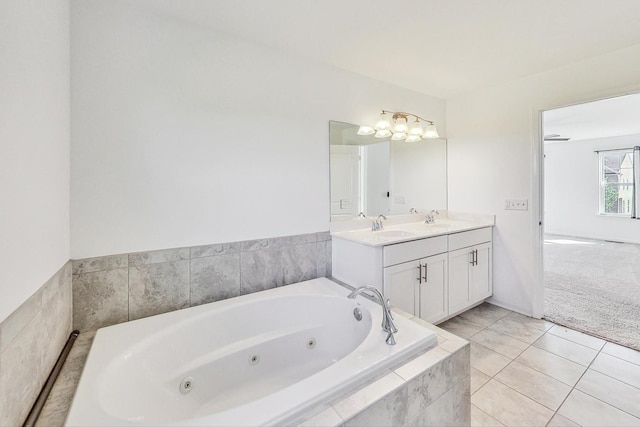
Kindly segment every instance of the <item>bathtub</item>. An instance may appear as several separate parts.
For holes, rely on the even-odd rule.
[[[155,316],[100,329],[97,333],[74,397],[66,422],[68,426],[170,425],[175,426],[235,426],[292,424],[310,410],[366,383],[376,374],[435,345],[437,340],[433,332],[401,316],[395,316],[397,345],[391,346],[385,343],[386,333],[381,330],[382,308],[361,296],[353,300],[347,298],[349,290],[325,278],[320,278],[287,286]],[[359,309],[361,320],[356,319],[354,309]]]

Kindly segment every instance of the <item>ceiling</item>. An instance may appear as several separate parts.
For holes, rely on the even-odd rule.
[[[556,134],[565,137],[570,137],[571,142],[580,140],[619,136],[625,135],[640,134],[640,94],[630,95],[612,98],[551,110],[544,113],[544,135]]]
[[[282,0],[124,0],[129,6],[211,28],[222,33],[279,50],[444,99],[477,89],[545,71],[640,43],[640,0],[397,0],[392,2],[380,0],[324,0],[318,1]]]

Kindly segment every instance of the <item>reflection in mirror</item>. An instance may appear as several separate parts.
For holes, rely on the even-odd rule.
[[[424,139],[418,142],[394,141],[356,134],[359,126],[347,123],[330,121],[330,169],[331,191],[331,220],[336,221],[356,218],[360,212],[368,216],[376,216],[380,214],[408,214],[412,207],[421,212],[427,212],[432,209],[447,210],[446,139]]]

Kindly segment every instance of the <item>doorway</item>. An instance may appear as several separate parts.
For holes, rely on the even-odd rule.
[[[544,289],[543,316],[556,323],[640,350],[640,220],[632,218],[636,185],[633,176],[634,165],[633,147],[640,145],[640,95],[634,94],[550,110],[542,112],[543,140],[543,221],[542,265]]]

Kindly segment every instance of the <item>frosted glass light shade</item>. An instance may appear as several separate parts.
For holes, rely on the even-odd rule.
[[[384,129],[386,130],[382,130],[376,131],[376,134],[372,136],[374,136],[377,138],[389,138],[391,135],[391,131],[388,129]]]
[[[391,128],[391,123],[389,115],[385,113],[381,113],[375,126],[375,129],[379,131],[388,130],[392,129]]]
[[[408,131],[407,118],[402,116],[395,118],[395,122],[393,128],[393,132],[396,133],[405,133]]]
[[[384,130],[380,130],[376,131],[375,135],[373,135],[377,138],[386,138],[391,136],[392,134],[392,132],[390,130],[386,129]]]
[[[409,128],[409,132],[408,130],[409,135],[413,135],[422,136],[424,132],[421,122],[420,123],[417,119],[415,122],[413,122]]]
[[[372,127],[368,126],[360,126],[357,133],[359,135],[371,135],[375,133],[375,131]]]
[[[392,140],[396,141],[400,140],[404,140],[407,136],[407,134],[403,132],[394,132],[391,138]]]
[[[431,124],[426,127],[424,134],[424,138],[439,138],[439,135],[435,125]]]
[[[418,135],[408,135],[405,141],[408,142],[417,142],[421,140],[422,138]]]

